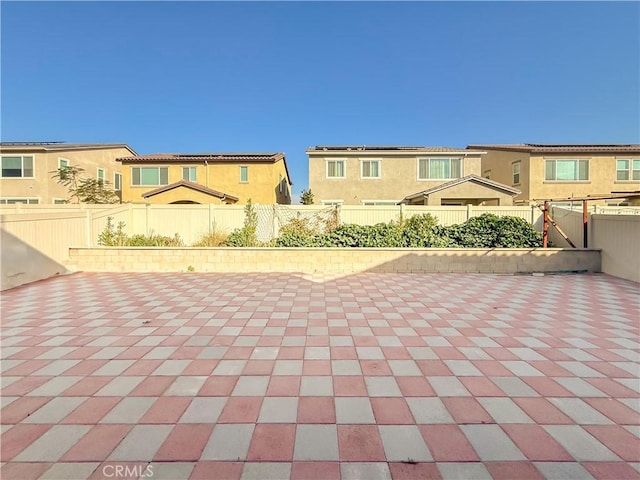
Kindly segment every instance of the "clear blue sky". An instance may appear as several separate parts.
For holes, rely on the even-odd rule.
[[[10,141],[124,142],[140,153],[224,151],[285,151],[297,193],[308,184],[306,148],[315,144],[440,145],[463,147],[470,143],[623,143],[640,142],[640,5],[636,2],[535,2],[460,2],[356,3],[286,2],[279,3],[179,2],[44,2],[1,2],[1,140]]]

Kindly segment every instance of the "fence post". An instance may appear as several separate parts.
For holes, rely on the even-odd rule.
[[[209,232],[212,232],[214,229],[213,225],[214,209],[214,205],[215,204],[211,203],[209,205]]]
[[[400,215],[398,220],[400,221],[404,221],[404,204],[402,203],[400,203]]]
[[[535,210],[537,210],[537,207],[533,205],[531,205],[531,224],[532,226],[535,225]]]
[[[466,219],[469,220],[471,218],[472,214],[472,206],[473,205],[469,204],[467,206],[467,215]]]
[[[146,204],[145,213],[145,234],[148,235],[149,235],[150,214],[150,209],[151,205],[148,203]]]

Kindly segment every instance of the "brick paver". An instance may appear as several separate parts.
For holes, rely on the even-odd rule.
[[[149,466],[157,479],[363,479],[640,478],[640,285],[604,275],[559,275],[555,276],[360,274],[343,277],[284,274],[87,274],[81,273],[28,285],[2,293],[1,478],[26,480],[40,478],[113,478],[117,467],[127,467],[131,478],[142,477]]]

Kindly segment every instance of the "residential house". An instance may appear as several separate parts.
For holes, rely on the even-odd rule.
[[[482,175],[486,178],[509,185],[522,191],[515,199],[516,204],[529,204],[537,200],[609,194],[613,192],[631,192],[640,190],[640,144],[582,145],[530,144],[472,144],[466,148],[472,151],[483,150],[487,152],[482,158]],[[593,204],[613,204],[628,203],[623,199],[592,201]]]
[[[122,184],[121,165],[114,160],[118,157],[129,155],[137,155],[135,151],[126,144],[106,144],[47,142],[1,142],[0,149],[2,167],[0,179],[0,204],[49,204],[64,203],[69,196],[68,188],[60,184],[52,177],[60,167],[75,166],[84,169],[83,176],[101,179],[110,182],[110,187],[119,193]]]
[[[157,154],[131,156],[118,158],[123,168],[123,201],[137,203],[152,203],[245,204],[250,198],[253,203],[268,204],[291,204],[291,181],[284,153],[207,153],[191,154],[161,153]]]
[[[477,150],[443,147],[381,146],[327,146],[310,147],[306,151],[309,158],[309,186],[317,202],[325,204],[364,205],[392,205],[402,203],[426,205],[511,205],[513,197],[520,193],[518,189],[482,178],[481,169],[482,150]]]

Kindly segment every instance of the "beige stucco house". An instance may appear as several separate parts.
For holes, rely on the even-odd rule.
[[[482,150],[487,152],[481,159],[483,177],[508,185],[521,191],[515,198],[516,204],[528,204],[538,200],[611,194],[613,192],[632,192],[640,190],[640,144],[584,145],[516,144],[473,144],[466,147],[471,151]],[[608,204],[633,203],[639,200],[612,199],[591,202],[595,204]]]
[[[316,146],[306,149],[309,160],[309,186],[317,203],[353,205],[384,205],[404,203],[427,205],[511,205],[513,197],[519,193],[517,189],[481,178],[481,160],[485,151],[444,147],[378,146]]]
[[[2,167],[0,178],[0,204],[45,204],[64,203],[69,196],[68,188],[57,183],[53,176],[58,169],[65,166],[75,166],[84,169],[83,176],[106,180],[118,194],[122,184],[121,167],[116,158],[127,155],[136,155],[135,151],[126,144],[96,144],[53,142],[1,142],[0,149]]]
[[[250,198],[253,203],[268,204],[291,204],[291,183],[284,153],[208,153],[190,154],[162,153],[158,154],[128,156],[117,159],[122,164],[123,180],[122,198],[124,202],[141,203],[178,204],[183,203],[212,204],[245,204]]]

